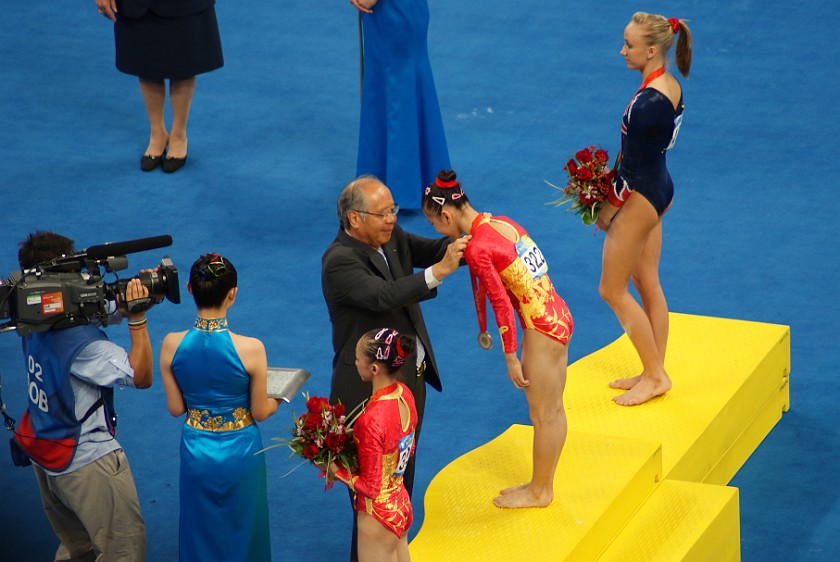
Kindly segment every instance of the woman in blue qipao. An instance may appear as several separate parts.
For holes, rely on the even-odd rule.
[[[397,204],[403,209],[419,209],[423,188],[434,180],[439,170],[449,168],[450,164],[442,120],[427,49],[427,34],[429,22],[429,8],[426,0],[350,0],[361,13],[363,36],[363,76],[357,175],[373,175],[388,186]]]
[[[201,256],[193,265],[187,287],[194,299],[199,313],[190,331],[168,334],[162,343],[160,365],[169,411],[174,417],[186,413],[181,439],[179,561],[262,562],[271,560],[266,483],[266,467],[264,455],[254,455],[263,448],[259,429],[255,422],[265,420],[276,412],[279,402],[267,397],[267,360],[264,346],[259,340],[234,334],[228,330],[226,312],[234,303],[237,292],[237,273],[230,261],[216,254]]]

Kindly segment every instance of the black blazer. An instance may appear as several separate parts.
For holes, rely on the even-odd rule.
[[[147,11],[151,11],[162,17],[180,17],[203,11],[211,7],[215,4],[215,0],[118,0],[117,5],[118,13],[122,16],[132,19],[137,19],[145,15]]]
[[[388,258],[388,264],[375,249],[351,237],[342,228],[322,257],[322,289],[332,324],[332,340],[334,352],[331,392],[331,401],[339,399],[350,409],[371,395],[371,385],[360,380],[355,364],[355,346],[359,337],[369,330],[381,327],[388,327],[419,338],[426,351],[426,382],[438,391],[442,388],[429,335],[418,303],[436,296],[437,292],[427,287],[423,270],[415,272],[415,268],[427,268],[442,259],[450,242],[449,238],[431,239],[409,234],[396,225],[391,239],[383,248]]]

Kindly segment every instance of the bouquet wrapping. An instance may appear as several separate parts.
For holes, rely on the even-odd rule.
[[[326,488],[331,487],[332,482],[324,469],[334,462],[352,471],[358,467],[358,460],[356,448],[352,435],[352,425],[355,420],[346,414],[344,405],[340,403],[330,404],[326,397],[310,396],[304,392],[307,411],[294,419],[294,425],[291,429],[292,438],[271,438],[280,443],[268,447],[264,450],[284,445],[288,446],[292,454],[312,463],[321,468],[321,475],[326,477]]]
[[[596,222],[598,214],[604,203],[616,177],[616,171],[610,169],[607,164],[609,156],[606,150],[591,146],[578,151],[573,158],[568,160],[564,167],[569,177],[567,185],[562,188],[545,181],[552,187],[562,192],[562,196],[555,200],[548,203],[558,206],[570,204],[569,211],[574,212],[580,216],[584,225],[591,225]]]

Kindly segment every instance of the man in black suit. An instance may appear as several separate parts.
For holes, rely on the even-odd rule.
[[[430,239],[404,232],[396,223],[398,209],[388,188],[375,177],[363,175],[347,185],[340,196],[337,207],[340,226],[337,237],[324,254],[322,260],[322,289],[331,319],[334,354],[330,401],[341,400],[348,412],[371,396],[371,384],[360,379],[355,364],[355,345],[364,333],[375,328],[388,327],[415,337],[418,343],[417,357],[402,369],[400,378],[414,394],[418,416],[415,440],[420,438],[427,383],[437,390],[441,390],[440,378],[419,302],[436,296],[436,288],[443,279],[459,267],[469,236],[454,241],[448,238]],[[415,460],[412,456],[404,476],[404,483],[408,492],[412,492]],[[351,559],[355,559],[355,528]]]

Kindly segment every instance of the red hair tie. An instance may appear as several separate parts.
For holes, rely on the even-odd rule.
[[[680,29],[680,23],[679,19],[675,18],[668,18],[668,22],[671,26],[674,34],[678,33]]]
[[[443,181],[439,178],[436,178],[435,183],[439,188],[446,189],[453,188],[457,186],[458,182],[455,180],[447,181]]]

